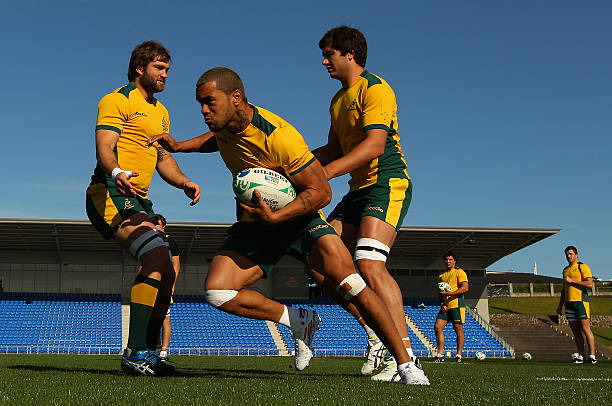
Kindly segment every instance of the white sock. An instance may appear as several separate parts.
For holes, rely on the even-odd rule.
[[[296,308],[284,306],[284,310],[282,315],[278,323],[286,326],[290,328],[300,326],[300,309]]]
[[[595,359],[596,358],[595,355],[589,355],[590,360],[591,359]]]
[[[375,333],[367,324],[363,326],[363,328],[367,334],[369,338],[377,337],[376,333]]]
[[[412,348],[406,348],[406,351],[412,360],[414,361],[415,358]]]

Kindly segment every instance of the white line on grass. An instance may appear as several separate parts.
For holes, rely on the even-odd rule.
[[[539,377],[535,380],[552,381],[604,381],[608,381],[608,382],[612,381],[612,378],[574,378],[552,377]]]

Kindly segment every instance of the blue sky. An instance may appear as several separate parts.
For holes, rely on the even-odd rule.
[[[317,43],[327,29],[344,23],[362,30],[369,42],[367,69],[382,76],[394,89],[398,99],[399,131],[414,185],[414,198],[404,225],[478,227],[562,228],[558,234],[495,263],[489,270],[530,272],[537,261],[540,274],[557,275],[565,264],[563,248],[571,243],[580,249],[580,259],[591,266],[595,276],[612,279],[612,270],[604,256],[612,242],[610,137],[612,128],[610,67],[612,63],[610,49],[612,2],[523,1],[511,2],[389,2],[337,1],[199,2],[63,1],[53,2],[4,0],[0,6],[0,32],[4,45],[2,115],[4,156],[0,163],[4,192],[0,196],[0,217],[85,219],[84,192],[95,163],[94,130],[97,102],[103,95],[124,84],[130,53],[135,45],[150,38],[162,42],[172,53],[172,67],[165,91],[158,96],[170,111],[172,135],[182,140],[207,131],[194,98],[194,84],[201,73],[214,66],[228,66],[242,75],[249,100],[284,117],[300,131],[312,149],[325,142],[329,126],[328,105],[339,84],[325,73]],[[203,200],[191,208],[185,196],[156,177],[149,192],[156,209],[172,221],[234,221],[231,177],[218,156],[211,155],[175,155],[184,172],[203,187]],[[332,182],[335,203],[346,191],[346,177]]]

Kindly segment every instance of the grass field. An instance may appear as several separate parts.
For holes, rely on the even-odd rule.
[[[559,297],[517,297],[515,298],[503,297],[501,298],[489,298],[489,312],[492,314],[508,314],[513,313],[539,315],[549,315],[555,313],[559,301]],[[612,298],[608,297],[590,297],[591,315],[612,315]]]
[[[242,405],[390,405],[395,404],[430,405],[438,404],[451,405],[599,405],[610,404],[610,389],[612,385],[612,361],[601,361],[595,365],[573,365],[563,361],[537,360],[528,361],[487,359],[481,362],[469,359],[461,363],[446,362],[438,364],[424,361],[423,366],[432,383],[431,387],[408,387],[398,383],[378,383],[358,375],[361,360],[356,358],[315,358],[307,370],[298,373],[291,367],[293,359],[284,357],[172,357],[181,376],[164,378],[130,377],[119,372],[119,356],[33,355],[4,355],[0,356],[0,405]]]

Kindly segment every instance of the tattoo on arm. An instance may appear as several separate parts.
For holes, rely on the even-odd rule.
[[[304,191],[304,192],[299,195],[298,195],[302,202],[303,206],[304,213],[308,213],[308,212],[312,211],[312,203],[310,199],[311,199],[312,195],[309,191]]]
[[[158,149],[157,147],[157,162],[159,162],[163,160],[168,154],[168,153],[163,147],[159,147]]]

